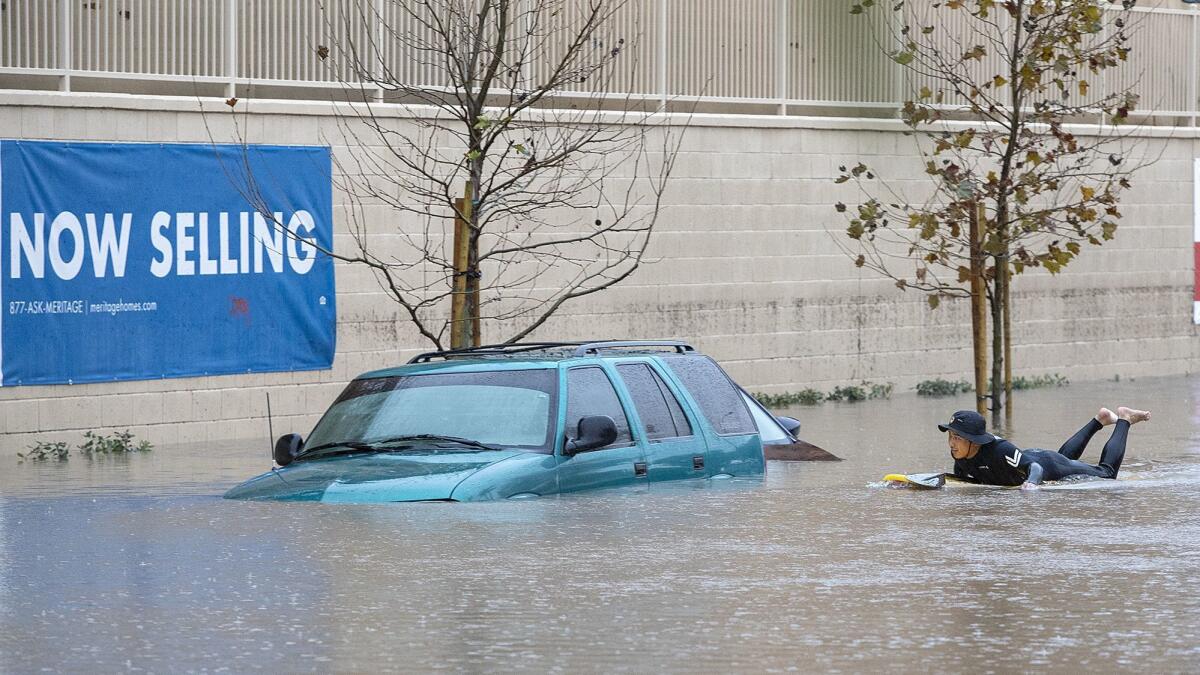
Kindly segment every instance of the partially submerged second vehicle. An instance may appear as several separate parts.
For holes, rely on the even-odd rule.
[[[293,433],[282,437],[274,445],[277,467],[226,492],[225,498],[363,503],[409,501],[467,501],[523,498],[660,481],[762,475],[765,469],[763,443],[792,444],[799,421],[774,417],[739,388],[712,359],[678,341],[594,342],[590,343],[525,343],[421,354],[404,366],[367,373],[350,382],[305,440]]]

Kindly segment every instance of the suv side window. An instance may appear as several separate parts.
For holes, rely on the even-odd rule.
[[[692,430],[680,405],[667,386],[655,372],[644,363],[618,364],[617,369],[632,397],[638,414],[644,426],[647,438],[652,441],[670,438],[692,436]]]
[[[684,385],[700,407],[704,415],[719,435],[741,435],[757,433],[757,429],[738,390],[719,366],[706,356],[691,355],[674,357],[662,357],[663,362]]]
[[[580,418],[593,415],[607,415],[615,421],[619,433],[612,446],[632,444],[632,438],[628,421],[615,390],[604,371],[598,367],[583,367],[567,370],[567,390],[566,435],[574,438]]]

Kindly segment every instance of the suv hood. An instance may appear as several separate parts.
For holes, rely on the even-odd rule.
[[[322,459],[302,460],[253,478],[229,490],[223,497],[230,499],[305,501],[318,501],[332,503],[371,503],[405,501],[450,500],[454,488],[463,480],[480,469],[521,453],[513,450],[461,451],[406,450],[397,452],[344,455]]]

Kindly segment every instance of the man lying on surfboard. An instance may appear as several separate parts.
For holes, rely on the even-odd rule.
[[[1151,412],[1119,407],[1115,413],[1105,407],[1055,452],[1039,449],[1022,450],[1007,440],[987,433],[984,417],[975,411],[966,410],[955,412],[949,423],[937,425],[940,430],[947,433],[950,453],[954,460],[954,477],[970,482],[1010,486],[1020,485],[1024,489],[1033,489],[1046,480],[1059,480],[1068,476],[1083,475],[1116,479],[1124,454],[1129,426],[1150,419]],[[1078,461],[1091,437],[1103,427],[1114,424],[1116,428],[1105,445],[1098,466]]]

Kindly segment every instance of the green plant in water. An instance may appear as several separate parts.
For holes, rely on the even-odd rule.
[[[827,394],[815,389],[809,388],[796,392],[787,392],[779,394],[756,393],[751,395],[764,406],[770,408],[788,407],[794,405],[804,405],[809,406],[816,405],[825,401],[844,401],[853,402],[871,399],[884,399],[889,398],[894,388],[893,383],[872,383],[864,381],[861,385],[836,386],[833,391]]]
[[[91,431],[84,432],[85,441],[77,447],[79,453],[90,458],[97,455],[121,455],[136,452],[147,452],[153,449],[152,443],[142,440],[135,443],[134,435],[127,430],[123,432],[117,432],[110,436]],[[17,453],[20,463],[26,460],[37,461],[44,461],[48,460],[65,461],[69,459],[71,447],[65,442],[44,442],[40,441],[32,445],[26,453]]]
[[[803,405],[810,406],[820,404],[825,398],[825,394],[815,389],[808,388],[797,392],[787,392],[779,394],[756,393],[752,395],[759,403],[768,408],[777,408],[795,405]]]
[[[888,399],[893,391],[894,387],[893,383],[863,383],[868,386],[868,399]]]
[[[1014,390],[1020,390],[1051,387],[1061,387],[1069,384],[1069,380],[1060,374],[1055,373],[1031,377],[1017,377],[1013,378],[1012,385]]]
[[[151,450],[153,446],[148,441],[142,440],[135,445],[133,440],[134,435],[127,430],[123,432],[117,432],[110,436],[90,431],[84,432],[85,442],[79,446],[79,451],[86,456],[116,454],[127,454],[133,452],[146,452]]]
[[[20,463],[26,460],[35,461],[44,461],[48,460],[63,461],[68,460],[69,450],[69,445],[65,442],[46,442],[40,441],[28,447],[28,452],[24,453],[17,453]]]
[[[868,396],[867,390],[860,386],[852,385],[835,387],[827,396],[827,400],[834,401],[841,401],[854,402],[866,400]]]
[[[836,401],[856,402],[871,399],[885,399],[890,397],[894,387],[892,383],[872,383],[864,381],[861,385],[836,386],[827,396],[827,400]]]
[[[940,379],[926,380],[921,382],[916,385],[916,391],[919,396],[933,397],[940,397],[951,396],[972,391],[972,387],[970,383],[964,380],[956,381],[951,381]]]

